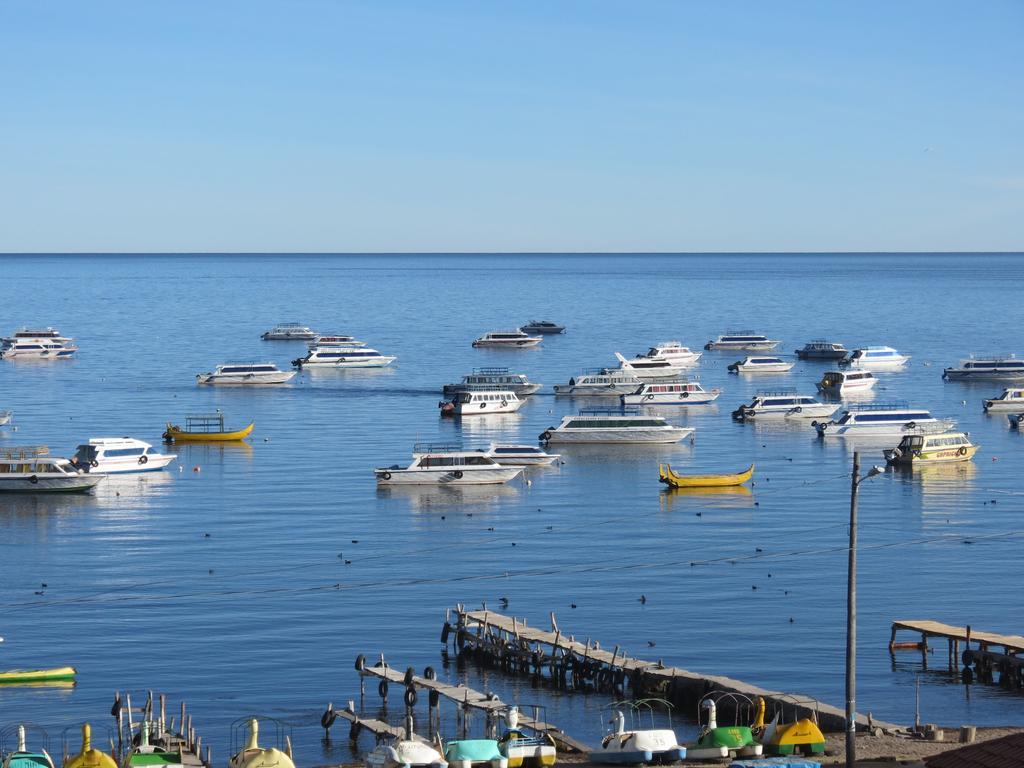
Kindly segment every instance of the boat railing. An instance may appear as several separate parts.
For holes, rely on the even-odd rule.
[[[414,444],[413,451],[414,454],[438,453],[455,453],[464,451],[463,445],[456,443],[419,442]]]
[[[790,396],[798,396],[799,394],[798,389],[793,387],[783,387],[770,390],[760,390],[756,392],[755,397],[767,397]]]
[[[646,389],[650,389],[651,387],[665,385],[699,383],[699,376],[692,374],[679,374],[671,377],[660,377],[655,380],[647,380],[641,385]]]
[[[473,375],[510,375],[510,369],[506,367],[482,367],[473,369]]]
[[[950,432],[955,430],[951,429],[951,422],[940,420],[934,423],[916,424],[911,427],[904,428],[904,433],[918,435],[932,435]]]
[[[276,367],[276,364],[271,361],[256,361],[248,360],[244,361],[238,360],[221,363],[218,367],[244,367],[267,366],[272,366]]]
[[[216,414],[196,414],[186,415],[186,431],[191,432],[224,432],[224,417],[223,413],[218,411]]]
[[[763,335],[757,332],[757,331],[745,329],[738,330],[727,330],[724,336],[761,336]]]
[[[35,458],[49,455],[49,451],[48,446],[20,446],[16,447],[10,447],[0,448],[0,458],[7,460],[22,460]]]
[[[512,392],[510,385],[492,384],[459,384],[460,392]]]
[[[849,404],[845,409],[850,412],[864,412],[894,410],[908,410],[910,407],[908,401],[896,400],[891,401],[853,404]]]
[[[616,408],[602,408],[596,407],[594,408],[585,408],[579,410],[578,415],[583,416],[600,416],[604,415],[633,416],[639,416],[642,412],[637,408],[628,408],[624,407]]]

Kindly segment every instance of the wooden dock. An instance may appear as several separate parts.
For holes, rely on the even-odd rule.
[[[450,641],[456,654],[468,656],[478,662],[499,668],[506,672],[541,679],[562,690],[605,693],[618,698],[625,697],[627,690],[634,699],[655,696],[667,699],[685,711],[694,712],[701,697],[712,691],[735,692],[753,699],[763,697],[770,709],[777,704],[793,709],[793,698],[789,694],[763,689],[728,677],[704,674],[665,665],[662,660],[652,661],[632,657],[617,645],[610,651],[589,639],[582,642],[559,629],[554,613],[550,614],[551,630],[529,627],[525,620],[496,613],[487,609],[468,610],[461,605],[447,612],[440,639],[447,654]],[[816,717],[824,730],[843,731],[846,723],[845,711],[808,697],[800,696],[799,717]],[[902,726],[875,720],[868,713],[856,715],[860,727],[878,727],[888,730],[902,730]],[[720,717],[732,717],[732,713],[720,713]]]
[[[946,638],[948,667],[954,671],[963,662],[965,682],[969,682],[976,676],[985,682],[998,682],[1005,687],[1019,689],[1024,687],[1024,657],[1018,655],[1024,652],[1024,636],[999,634],[990,632],[973,630],[971,626],[960,627],[929,620],[901,620],[892,622],[889,652],[908,649],[920,650],[922,657],[922,662],[927,669],[927,655],[929,648],[929,638]],[[920,642],[896,642],[898,631],[909,631],[920,635]],[[971,641],[977,643],[977,649],[971,649]],[[964,649],[961,654],[960,648],[961,642]]]
[[[361,677],[361,691],[363,678],[372,678],[378,680],[378,693],[386,705],[392,684],[396,686],[401,694],[404,705],[411,710],[418,701],[418,691],[426,691],[428,695],[428,704],[432,712],[437,711],[441,697],[458,704],[458,727],[465,735],[469,730],[469,721],[474,711],[483,714],[486,732],[489,738],[496,738],[498,724],[502,713],[510,706],[494,694],[485,694],[461,685],[452,685],[436,679],[432,668],[425,669],[423,675],[417,675],[411,666],[403,672],[391,666],[382,657],[374,666],[367,666],[362,655],[355,663]],[[519,725],[536,733],[549,735],[561,751],[587,753],[590,747],[570,737],[557,727],[528,714],[529,707],[523,707],[520,712]]]

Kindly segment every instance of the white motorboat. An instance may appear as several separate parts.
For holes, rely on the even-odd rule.
[[[941,426],[952,429],[953,421],[937,419],[926,409],[909,407],[906,403],[875,403],[847,407],[838,421],[811,422],[821,437],[897,437],[913,431],[918,427]]]
[[[794,367],[794,363],[785,361],[778,357],[771,357],[749,356],[740,361],[728,365],[728,370],[733,373],[780,373],[787,372]]]
[[[478,451],[465,451],[459,446],[424,443],[414,446],[412,463],[404,468],[398,465],[374,470],[378,485],[473,485],[506,483],[517,477],[524,471],[522,467],[506,467]]]
[[[442,401],[439,405],[443,414],[457,416],[480,415],[499,413],[511,413],[519,410],[524,402],[513,391],[499,387],[477,387],[472,389],[461,391],[455,394],[451,401]]]
[[[634,391],[620,397],[620,402],[626,406],[657,406],[668,405],[681,406],[704,405],[712,402],[720,396],[721,390],[716,388],[709,391],[703,389],[698,381],[686,378],[675,381],[644,382]]]
[[[843,397],[868,392],[877,384],[877,380],[871,372],[866,370],[853,370],[849,371],[827,371],[816,385],[819,392],[836,397]]]
[[[729,331],[704,345],[706,350],[734,350],[767,351],[773,350],[780,342],[776,340],[772,340],[765,336],[754,331],[746,330],[742,331]]]
[[[548,320],[532,320],[525,325],[521,326],[520,330],[532,334],[564,334],[566,330],[564,326],[558,324]]]
[[[664,358],[653,358],[642,356],[628,360],[617,351],[614,355],[620,364],[618,368],[607,370],[631,374],[642,379],[676,377],[682,372],[685,366]]]
[[[884,346],[857,348],[847,357],[839,361],[839,365],[854,368],[861,368],[880,369],[902,367],[911,357],[903,355],[893,348]]]
[[[330,335],[320,335],[308,344],[309,348],[334,346],[335,347],[361,347],[366,346],[364,342],[360,341],[349,335],[332,334]]]
[[[49,456],[48,448],[44,446],[0,449],[0,492],[83,492],[93,489],[106,475],[86,473],[76,468],[68,459]]]
[[[983,404],[985,412],[1024,412],[1024,388],[1006,388],[998,397],[984,400]]]
[[[493,347],[520,348],[536,346],[544,339],[540,336],[531,336],[520,329],[509,331],[496,331],[488,332],[473,341],[472,346],[477,347]]]
[[[671,425],[663,417],[641,414],[639,409],[582,409],[577,416],[565,416],[557,427],[550,427],[538,437],[543,443],[676,443],[694,433],[694,429]]]
[[[248,363],[228,363],[217,366],[213,372],[207,372],[196,375],[196,380],[198,385],[242,385],[246,386],[275,385],[287,383],[296,375],[296,371],[282,371],[273,363]]]
[[[136,473],[160,470],[176,459],[175,454],[162,454],[154,450],[151,444],[128,437],[121,438],[91,438],[87,443],[78,446],[72,462],[76,467],[87,472],[95,472],[107,474],[120,473]]]
[[[842,360],[850,353],[843,344],[821,339],[816,339],[807,343],[800,349],[795,352],[798,358],[808,360]]]
[[[9,337],[3,338],[0,344],[0,358],[7,359],[39,359],[43,360],[64,359],[70,358],[78,349],[71,338],[60,335],[59,331],[53,328],[34,329],[30,328],[22,328]]]
[[[385,356],[373,348],[355,346],[338,346],[328,345],[311,348],[306,356],[292,361],[293,365],[299,368],[308,367],[355,368],[379,368],[388,366],[398,358],[394,356]]]
[[[555,385],[553,388],[556,396],[601,396],[606,397],[632,393],[643,383],[640,378],[629,372],[610,371],[606,369],[589,369],[578,375],[573,377],[564,385]]]
[[[703,353],[695,352],[684,346],[678,341],[665,341],[649,348],[647,352],[637,356],[637,359],[660,359],[667,360],[680,367],[691,367],[697,364]]]
[[[5,410],[0,412],[0,426],[4,426],[10,423],[13,417],[13,411]]]
[[[304,340],[308,341],[316,338],[317,334],[307,326],[302,325],[298,323],[281,323],[260,335],[263,340]]]
[[[968,358],[960,361],[959,367],[944,368],[943,377],[948,380],[971,381],[1019,381],[1024,380],[1024,359],[1019,359],[1012,355],[1007,357]]]
[[[749,404],[740,406],[732,415],[734,419],[741,420],[768,417],[776,417],[798,419],[829,417],[841,406],[822,403],[812,396],[799,394],[793,389],[778,390],[758,392]]]
[[[492,443],[483,453],[501,465],[524,466],[541,466],[550,465],[561,459],[560,454],[552,454],[535,445]]]
[[[541,384],[532,383],[524,373],[511,373],[507,367],[489,367],[487,368],[475,368],[472,374],[463,376],[461,383],[443,385],[443,395],[450,396],[463,391],[481,387],[498,387],[515,392],[518,396],[523,397],[533,394],[542,388]]]

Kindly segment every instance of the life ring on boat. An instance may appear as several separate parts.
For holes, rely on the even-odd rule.
[[[28,479],[31,484],[38,484],[39,480],[37,476],[35,475],[31,475]]]
[[[508,405],[508,401],[504,399],[501,402],[501,406],[503,407],[507,407]]]
[[[802,407],[800,406],[795,406],[791,411],[791,413],[802,413],[803,411]]]
[[[390,472],[386,471],[381,474],[382,479],[386,480],[390,480],[392,476]]]
[[[89,463],[91,467],[95,468],[99,466],[99,462],[94,459],[89,462]]]
[[[407,707],[414,707],[418,698],[416,690],[411,686],[406,688],[404,695],[404,701]]]
[[[149,462],[148,461],[148,456],[144,455],[141,455],[138,460],[139,465],[144,465]]]
[[[550,431],[545,431],[540,435],[540,439],[543,441],[549,441],[552,435]]]
[[[361,654],[356,657],[355,663],[355,670],[361,672],[365,669],[365,655]]]
[[[958,455],[963,456],[967,455],[968,451],[967,447],[966,446],[962,446],[958,449],[957,453]]]
[[[459,479],[463,478],[463,473],[461,470],[457,470],[452,473],[455,479]]]
[[[685,391],[680,394],[680,397],[684,399],[689,397],[690,393],[687,391]]]
[[[651,394],[646,394],[643,399],[646,401],[647,400],[653,400],[655,395]]]
[[[386,698],[387,696],[389,686],[387,680],[381,680],[378,686],[378,693],[382,698]]]

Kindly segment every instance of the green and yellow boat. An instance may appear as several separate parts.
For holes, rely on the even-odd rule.
[[[26,685],[73,681],[77,673],[75,668],[67,666],[57,668],[37,670],[12,670],[0,672],[0,685]]]

